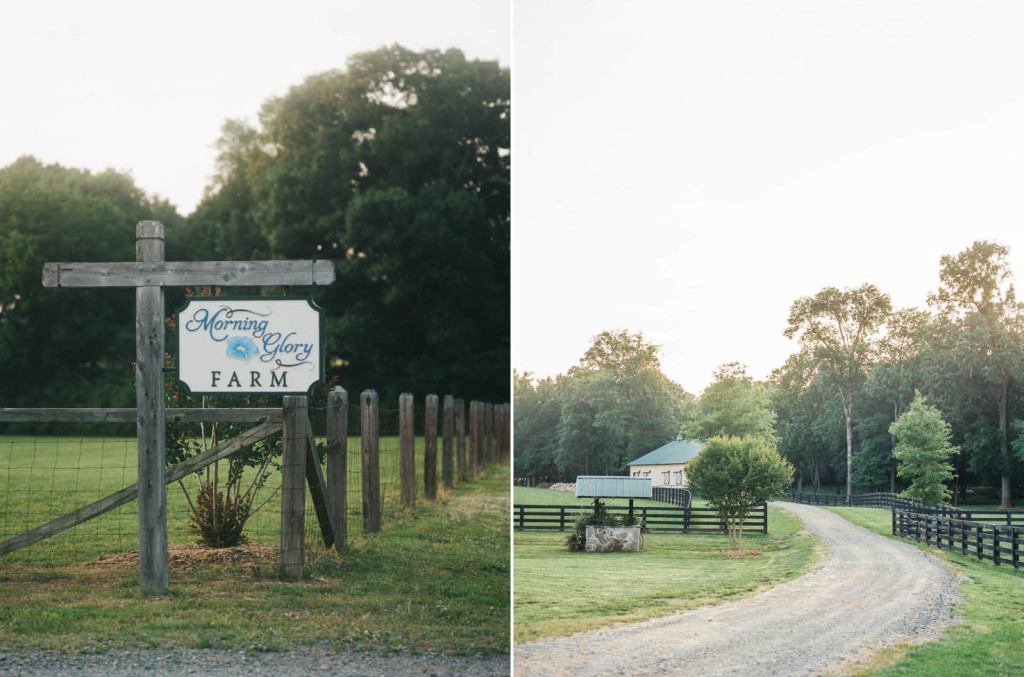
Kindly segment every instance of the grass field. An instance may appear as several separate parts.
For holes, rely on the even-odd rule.
[[[979,675],[1020,675],[1024,664],[1024,570],[1015,570],[938,548],[922,547],[928,552],[944,559],[962,578],[961,591],[965,599],[955,610],[961,621],[946,631],[939,640],[911,647],[904,646],[886,650],[863,673],[875,675]],[[829,508],[854,523],[891,538],[891,514],[889,510],[860,508]]]
[[[590,510],[594,499],[578,499],[573,492],[534,488],[513,486],[513,504],[546,505],[562,505],[580,507]],[[665,507],[665,503],[643,499],[634,499],[634,506]],[[628,506],[628,499],[608,498],[601,501],[608,506]],[[697,506],[705,505],[701,500],[695,500],[692,505]]]
[[[0,650],[39,648],[80,651],[102,651],[113,647],[170,645],[280,650],[294,644],[330,641],[340,645],[377,646],[459,653],[495,653],[509,650],[508,465],[493,466],[472,482],[458,485],[435,504],[419,500],[416,509],[399,513],[376,535],[363,535],[336,556],[328,553],[306,565],[306,582],[287,584],[248,566],[198,566],[172,571],[169,595],[150,599],[139,593],[137,564],[99,562],[85,555],[55,567],[45,548],[27,556],[36,546],[0,559]]]
[[[743,548],[761,551],[761,555],[740,557],[726,555],[730,543],[726,534],[645,534],[643,551],[636,553],[569,553],[563,545],[568,532],[514,532],[515,642],[523,642],[544,637],[565,635],[617,622],[634,621],[665,615],[675,611],[741,597],[802,574],[817,560],[815,539],[800,532],[801,522],[781,509],[769,508],[769,535],[744,535]],[[523,493],[516,487],[514,501],[556,505],[560,499],[552,494],[564,494],[575,500],[571,493],[533,489]]]

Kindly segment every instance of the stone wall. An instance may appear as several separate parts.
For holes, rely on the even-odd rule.
[[[624,527],[589,526],[586,529],[586,552],[631,551],[638,551],[642,549],[642,538],[639,525]]]

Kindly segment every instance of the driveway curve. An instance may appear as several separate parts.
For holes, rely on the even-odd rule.
[[[938,559],[909,544],[891,540],[857,526],[822,508],[788,503],[779,506],[801,517],[807,531],[819,537],[827,550],[822,562],[808,574],[747,599],[701,608],[658,619],[516,645],[513,662],[516,676],[674,674],[705,675],[802,675],[835,673],[887,645],[931,639],[950,621],[949,611],[958,598],[956,581]]]

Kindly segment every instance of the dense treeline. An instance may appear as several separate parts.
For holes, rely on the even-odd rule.
[[[193,214],[182,218],[169,203],[145,196],[128,176],[111,171],[95,174],[23,158],[0,170],[0,406],[129,406],[133,403],[134,304],[131,290],[42,290],[40,280],[44,261],[134,261],[134,226],[141,219],[158,219],[165,224],[168,260],[333,259],[338,273],[336,284],[312,293],[327,315],[327,370],[353,392],[373,386],[387,402],[402,391],[452,393],[469,398],[504,401],[509,389],[510,77],[496,62],[467,60],[459,50],[415,52],[395,46],[353,56],[345,69],[315,75],[262,106],[257,127],[232,119],[223,124],[216,175]],[[168,290],[168,313],[181,301],[184,290]],[[261,290],[233,289],[224,293],[253,293]]]
[[[515,477],[531,482],[574,481],[577,475],[621,474],[629,461],[673,439],[688,407],[693,407],[693,397],[662,374],[658,357],[659,348],[646,342],[641,334],[619,331],[599,333],[581,359],[567,374],[542,380],[531,379],[529,374],[515,374],[514,403]]]
[[[677,433],[700,440],[721,434],[767,437],[795,467],[800,488],[843,487],[847,492],[905,489],[894,454],[897,442],[889,429],[920,392],[952,429],[951,443],[961,450],[954,458],[953,498],[960,501],[968,490],[1000,496],[1004,508],[1022,491],[1024,446],[1024,314],[1016,297],[1006,246],[980,240],[960,253],[941,257],[938,283],[925,308],[893,309],[888,295],[871,284],[845,290],[829,287],[794,302],[783,333],[796,341],[797,351],[763,383],[753,381],[737,362],[718,368],[714,380],[696,400],[666,380],[657,367],[657,349],[624,332],[595,338],[595,347],[613,336],[634,341],[636,354],[646,354],[645,378],[666,384],[662,389],[629,387],[622,370],[597,365],[587,356],[568,374],[539,382],[517,374],[515,383],[516,471],[518,477],[570,479],[581,472],[619,474],[630,459],[658,447]]]

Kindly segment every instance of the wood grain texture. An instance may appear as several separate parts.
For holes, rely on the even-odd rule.
[[[364,390],[360,396],[361,432],[362,498],[363,527],[366,532],[379,532],[381,527],[379,452],[378,395],[374,390]]]
[[[445,395],[443,402],[442,425],[442,483],[445,488],[452,489],[454,480],[454,445],[454,397],[450,395]]]
[[[347,542],[347,476],[348,442],[347,426],[348,414],[348,393],[341,386],[337,386],[328,394],[327,415],[327,474],[326,478],[328,500],[331,508],[337,546],[340,550]]]
[[[436,500],[437,486],[437,428],[438,396],[434,394],[428,394],[425,399],[424,438],[424,492],[427,499]]]
[[[280,565],[282,578],[286,580],[300,580],[302,576],[304,537],[304,517],[305,499],[304,490],[306,466],[307,414],[307,398],[303,396],[284,396],[282,475]]]
[[[0,408],[0,422],[65,422],[88,423],[123,423],[136,421],[136,408]],[[212,422],[231,423],[253,423],[267,421],[281,421],[281,408],[170,408],[165,410],[165,417],[168,421],[184,423]]]
[[[415,477],[415,445],[414,422],[414,396],[410,393],[402,393],[399,397],[399,452],[400,502],[403,508],[412,507],[415,503],[416,490]]]
[[[464,399],[459,398],[455,400],[455,408],[454,413],[457,454],[457,466],[458,478],[461,483],[467,481],[468,473],[468,462],[466,444],[466,424],[465,420],[466,416]]]
[[[103,287],[108,288],[150,286],[260,286],[264,285],[285,286],[328,285],[335,281],[334,264],[328,260],[276,260],[272,261],[216,261],[182,262],[148,261],[126,262],[93,262],[45,263],[41,279],[44,287]]]

